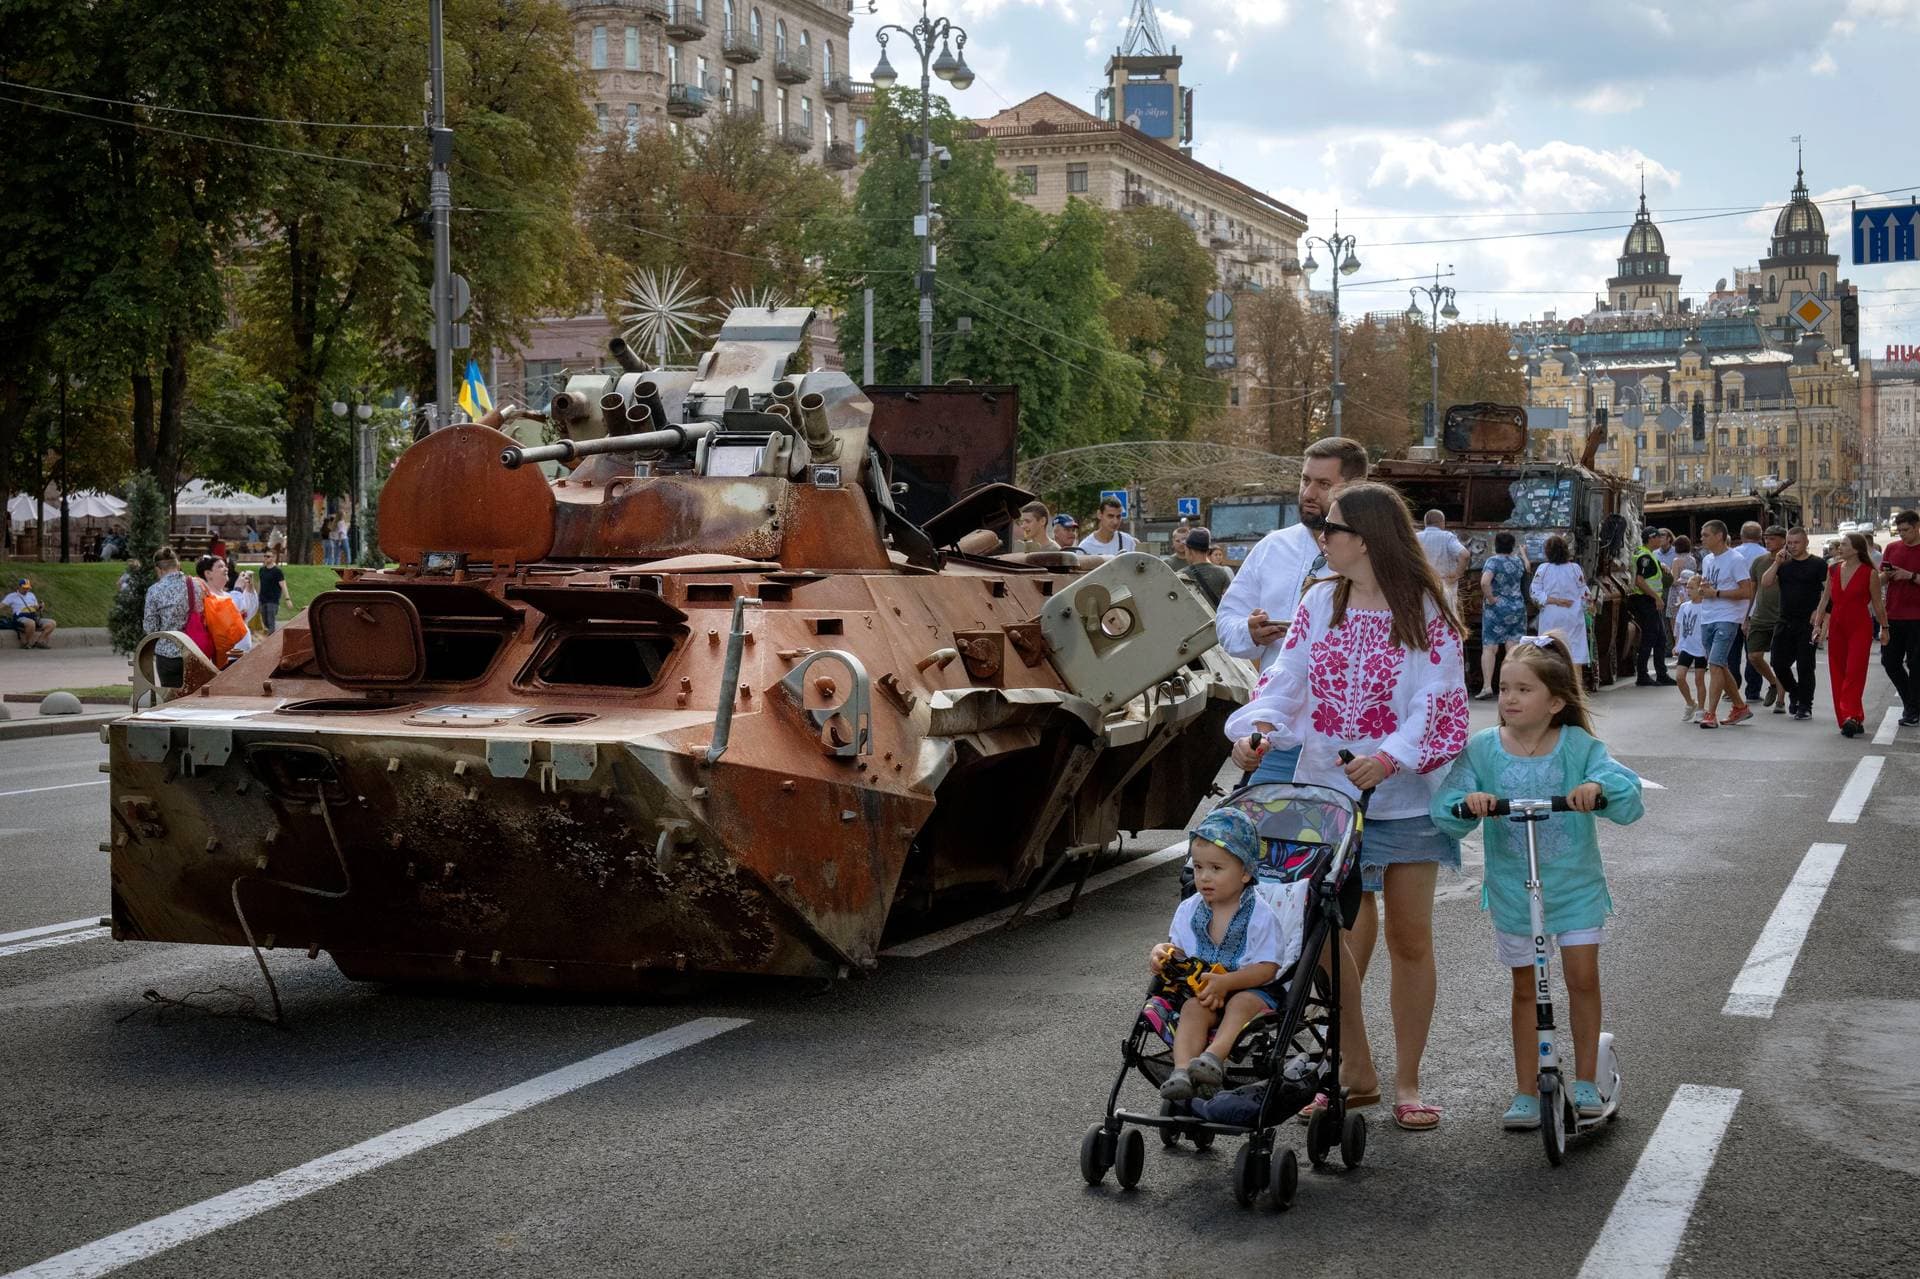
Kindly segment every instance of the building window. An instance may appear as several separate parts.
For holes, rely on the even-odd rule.
[[[1732,410],[1739,410],[1741,402],[1741,391],[1738,389],[1730,389],[1726,392],[1728,407]]]
[[[776,123],[780,132],[784,135],[789,120],[789,98],[788,91],[783,88],[778,91],[776,99]]]
[[[1069,193],[1085,193],[1088,189],[1088,168],[1085,163],[1067,165],[1067,189]]]
[[[640,69],[640,31],[638,27],[630,25],[624,28],[624,66],[630,70]]]
[[[630,102],[626,106],[626,136],[630,141],[637,137],[640,124],[640,108],[638,104]]]
[[[1241,389],[1238,385],[1230,386],[1230,405],[1236,407],[1241,406]]]
[[[823,111],[822,118],[825,144],[830,148],[835,142],[835,129],[833,113],[830,108]]]
[[[594,108],[596,117],[597,128],[603,133],[608,131],[610,127],[610,119],[608,106],[604,103],[596,103]]]
[[[1828,295],[1828,285],[1829,277],[1826,272],[1822,272],[1818,277],[1817,296],[1823,299]]]
[[[596,69],[604,69],[608,66],[607,29],[604,25],[595,25],[591,32],[591,68]]]
[[[723,0],[723,31],[726,36],[731,37],[736,29],[736,13],[734,0]]]
[[[802,29],[799,40],[799,51],[800,59],[803,64],[809,62],[811,49],[810,34],[806,29]]]
[[[680,56],[679,47],[675,44],[669,43],[666,50],[667,58],[667,79],[670,86],[676,86],[683,83],[680,68]]]
[[[709,66],[707,58],[702,54],[696,57],[696,86],[705,91],[709,85]]]
[[[813,118],[812,106],[810,97],[803,96],[801,100],[801,125],[803,132],[811,135]]]
[[[749,23],[749,32],[757,44],[763,32],[763,23],[761,13],[756,7],[750,10]]]
[[[1778,297],[1778,282],[1777,277],[1770,275],[1768,279],[1767,294],[1767,298],[1769,302],[1777,301]]]
[[[854,121],[854,144],[856,152],[864,152],[867,130],[867,120],[863,117],[856,117]]]
[[[734,67],[728,66],[724,71],[724,91],[729,110],[739,110],[741,106],[738,96],[737,71]]]
[[[787,51],[787,31],[784,19],[776,18],[775,35],[775,53],[776,59],[785,59]]]
[[[823,43],[823,82],[831,82],[834,76],[835,66],[834,48],[830,39]]]
[[[754,115],[758,118],[765,120],[764,83],[758,76],[751,79],[751,102]]]
[[[1014,194],[1021,196],[1033,196],[1037,193],[1038,165],[1024,165],[1016,167],[1012,187]]]

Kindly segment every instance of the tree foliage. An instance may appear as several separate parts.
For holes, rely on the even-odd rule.
[[[146,592],[155,580],[153,565],[154,553],[168,541],[168,496],[150,475],[140,473],[133,476],[126,486],[128,543],[129,563],[127,589],[117,592],[110,612],[109,627],[113,647],[118,653],[131,654],[144,634],[144,607]]]
[[[1227,383],[1205,366],[1205,301],[1217,284],[1214,261],[1185,220],[1171,207],[1128,207],[1111,217],[1106,268],[1117,292],[1106,308],[1108,325],[1121,351],[1134,361],[1141,374],[1143,395],[1128,435],[1143,439],[1186,439],[1197,424],[1215,415],[1227,402]]]

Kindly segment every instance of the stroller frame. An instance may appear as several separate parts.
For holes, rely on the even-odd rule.
[[[1103,1119],[1086,1131],[1081,1148],[1081,1172],[1089,1184],[1098,1184],[1110,1167],[1124,1190],[1137,1184],[1144,1166],[1144,1128],[1158,1130],[1164,1147],[1173,1148],[1183,1136],[1205,1150],[1220,1136],[1247,1138],[1233,1165],[1233,1193],[1243,1207],[1261,1199],[1281,1211],[1291,1206],[1298,1183],[1298,1160],[1292,1149],[1276,1150],[1279,1127],[1324,1094],[1328,1103],[1310,1117],[1306,1139],[1307,1158],[1314,1168],[1326,1169],[1336,1145],[1348,1170],[1362,1163],[1366,1144],[1365,1115],[1347,1108],[1338,1083],[1342,1053],[1340,1038],[1341,983],[1339,955],[1330,951],[1357,909],[1360,884],[1356,863],[1367,797],[1363,795],[1350,830],[1311,870],[1306,933],[1280,1008],[1254,1018],[1239,1030],[1227,1062],[1225,1089],[1264,1081],[1259,1114],[1251,1126],[1221,1123],[1178,1112],[1180,1103],[1164,1102],[1158,1115],[1120,1108],[1118,1099],[1129,1073],[1136,1070],[1157,1088],[1172,1068],[1171,1050],[1149,1052],[1161,1039],[1143,1007],[1122,1044],[1122,1064],[1107,1097]],[[1304,1054],[1314,1064],[1308,1073],[1289,1080],[1285,1068]],[[1244,784],[1222,802],[1229,803],[1249,789]],[[1148,987],[1148,1000],[1162,989],[1157,981]]]

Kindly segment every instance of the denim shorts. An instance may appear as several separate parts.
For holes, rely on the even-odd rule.
[[[1715,622],[1703,624],[1703,645],[1707,650],[1707,662],[1709,666],[1728,667],[1730,655],[1739,639],[1740,627],[1739,622]]]
[[[1385,867],[1395,864],[1430,862],[1457,870],[1461,863],[1459,842],[1442,833],[1428,816],[1420,815],[1406,818],[1367,820],[1363,826],[1359,856],[1363,891],[1377,892],[1382,891]]]

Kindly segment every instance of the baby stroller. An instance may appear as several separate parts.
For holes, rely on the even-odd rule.
[[[1157,1090],[1174,1068],[1171,1049],[1180,1004],[1176,984],[1157,978],[1122,1047],[1122,1065],[1106,1103],[1105,1117],[1086,1132],[1080,1154],[1081,1172],[1090,1186],[1099,1184],[1110,1167],[1123,1190],[1139,1182],[1146,1154],[1142,1128],[1156,1128],[1167,1149],[1185,1138],[1204,1151],[1221,1135],[1246,1137],[1233,1168],[1233,1194],[1243,1207],[1263,1198],[1278,1210],[1291,1207],[1298,1184],[1298,1161],[1292,1149],[1274,1152],[1278,1127],[1306,1109],[1323,1092],[1329,1100],[1309,1121],[1305,1145],[1312,1166],[1325,1168],[1336,1145],[1347,1169],[1361,1164],[1366,1144],[1365,1116],[1345,1108],[1339,1087],[1339,964],[1323,970],[1319,959],[1340,929],[1350,925],[1359,906],[1360,878],[1356,872],[1365,805],[1330,787],[1284,783],[1244,785],[1223,801],[1252,817],[1264,847],[1255,887],[1278,911],[1305,912],[1301,956],[1281,977],[1286,992],[1277,1010],[1256,1017],[1241,1029],[1228,1056],[1222,1091],[1249,1103],[1245,1123],[1219,1122],[1196,1115],[1188,1102],[1162,1102],[1154,1115],[1119,1108],[1119,1096],[1130,1072],[1136,1071]]]

